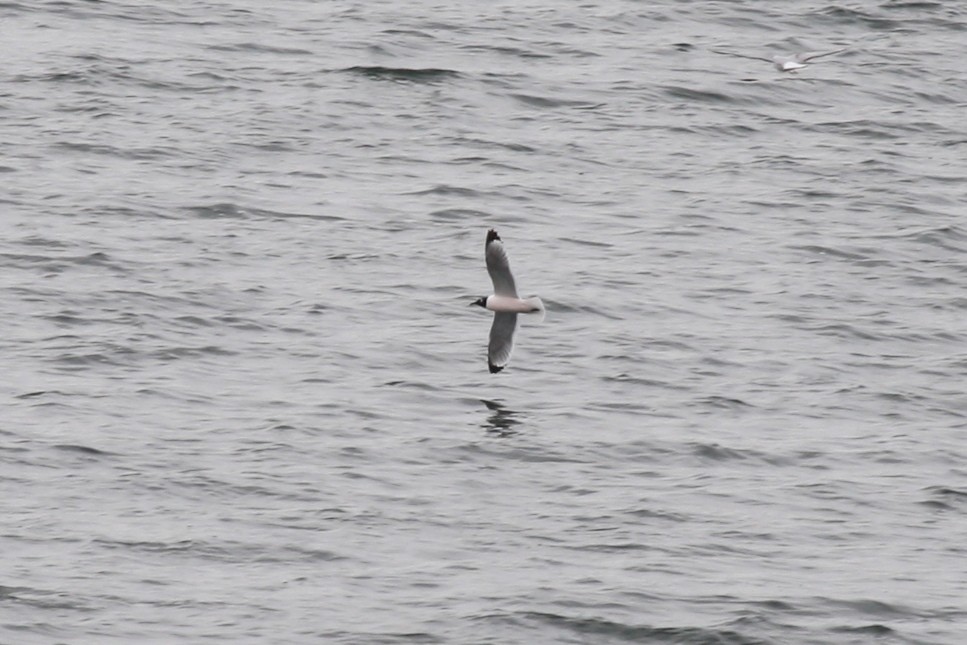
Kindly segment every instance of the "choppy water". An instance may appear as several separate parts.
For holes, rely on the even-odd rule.
[[[967,293],[967,119],[967,8],[957,2],[455,2],[101,2],[17,0],[0,4],[0,295],[0,398],[0,643],[871,643],[961,644],[967,639]],[[525,319],[510,367],[494,377],[486,369],[487,312],[466,305],[491,289],[483,263],[484,234],[499,228],[523,292],[541,294],[550,311],[544,325]],[[745,57],[841,46],[851,48],[792,75]]]

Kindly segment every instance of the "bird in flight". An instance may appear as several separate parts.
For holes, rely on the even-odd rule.
[[[834,50],[821,52],[806,52],[789,55],[778,55],[768,58],[757,56],[753,56],[731,52],[716,50],[712,50],[716,53],[754,60],[758,60],[771,63],[778,71],[782,72],[795,71],[806,67],[808,62],[818,58],[840,53],[846,51],[846,47]]]
[[[479,306],[494,312],[494,317],[490,332],[488,351],[488,366],[491,373],[499,373],[508,363],[513,349],[518,313],[540,313],[543,319],[545,309],[539,297],[522,298],[518,296],[514,278],[511,272],[508,258],[501,239],[495,229],[490,229],[487,234],[485,246],[485,256],[487,268],[494,286],[494,295],[480,297],[470,304]]]

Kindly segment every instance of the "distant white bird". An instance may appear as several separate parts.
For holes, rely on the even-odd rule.
[[[818,58],[840,53],[847,50],[845,47],[839,49],[822,52],[806,52],[789,55],[777,55],[770,58],[767,58],[717,50],[711,50],[716,53],[726,55],[754,60],[758,60],[771,63],[778,71],[782,72],[795,71],[806,67],[808,62]]]
[[[823,57],[843,52],[846,48],[844,48],[823,52],[806,52],[800,53],[790,56],[773,56],[771,60],[778,71],[792,71],[804,68],[808,62],[817,58]]]
[[[498,373],[508,364],[514,345],[514,336],[517,325],[517,314],[522,313],[541,313],[543,319],[545,311],[542,301],[537,297],[523,299],[518,297],[514,279],[510,269],[508,258],[501,239],[495,230],[490,229],[487,234],[485,246],[485,256],[487,268],[494,286],[494,294],[479,298],[470,304],[483,307],[495,312],[490,334],[488,350],[488,366],[491,373]]]

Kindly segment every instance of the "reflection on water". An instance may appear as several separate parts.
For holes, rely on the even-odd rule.
[[[498,401],[481,400],[492,413],[488,417],[483,425],[487,432],[502,437],[511,436],[519,432],[513,428],[522,422],[518,419],[519,413],[508,409]]]

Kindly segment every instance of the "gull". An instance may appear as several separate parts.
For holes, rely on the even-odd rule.
[[[778,71],[782,72],[795,71],[806,67],[808,62],[818,58],[840,53],[847,50],[845,47],[839,49],[820,52],[805,52],[789,55],[777,55],[770,58],[767,58],[717,50],[711,50],[716,53],[754,60],[758,60],[771,63]]]
[[[491,229],[487,233],[485,247],[485,256],[487,268],[494,286],[494,295],[477,298],[470,306],[476,305],[495,312],[491,329],[488,348],[488,365],[490,373],[500,372],[508,363],[513,349],[518,313],[540,313],[543,319],[545,311],[542,301],[539,297],[523,298],[518,297],[514,279],[510,269],[508,258],[501,239],[495,229]]]
[[[780,56],[782,55],[773,56],[771,60],[777,70],[782,72],[789,71],[794,71],[806,67],[806,63],[814,59],[831,55],[843,52],[846,48],[822,52],[806,52],[800,53],[790,56]]]

